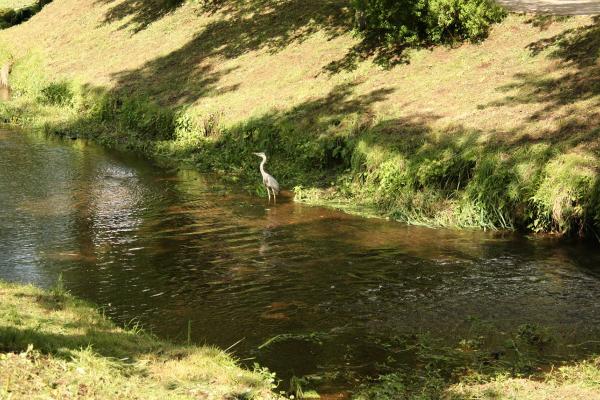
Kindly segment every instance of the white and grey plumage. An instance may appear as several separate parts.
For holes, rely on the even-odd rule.
[[[262,158],[262,161],[260,165],[260,171],[262,176],[263,182],[267,190],[269,198],[269,203],[271,200],[271,192],[273,195],[274,203],[276,203],[276,197],[279,193],[280,189],[279,188],[279,184],[275,178],[271,175],[265,171],[264,166],[267,160],[267,155],[263,152],[258,153],[252,153]]]

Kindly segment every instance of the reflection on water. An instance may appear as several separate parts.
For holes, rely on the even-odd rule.
[[[428,331],[442,337],[455,333],[468,317],[478,317],[507,327],[522,323],[537,323],[583,331],[600,323],[600,254],[582,245],[558,245],[553,241],[504,235],[424,229],[378,220],[368,220],[318,208],[304,207],[284,199],[278,206],[265,207],[265,200],[251,197],[190,171],[169,171],[124,155],[110,155],[80,140],[67,143],[34,135],[0,131],[0,278],[50,286],[60,271],[72,293],[103,305],[112,317],[123,322],[137,317],[156,334],[182,340],[190,320],[195,341],[227,347],[243,339],[235,348],[241,358],[255,358],[284,376],[342,370],[360,374],[372,373],[386,352],[373,346],[373,338]],[[262,343],[278,334],[324,332],[331,338],[319,345],[306,341],[259,348]]]

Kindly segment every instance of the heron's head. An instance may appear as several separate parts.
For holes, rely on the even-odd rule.
[[[266,154],[263,152],[254,152],[253,154],[259,157],[261,157],[266,158]]]

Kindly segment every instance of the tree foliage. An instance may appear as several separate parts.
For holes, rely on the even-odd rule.
[[[441,44],[465,40],[477,41],[485,37],[491,25],[502,20],[507,12],[492,0],[350,0],[356,11],[356,19],[357,27],[367,39],[374,40],[383,44],[393,46],[405,46]]]

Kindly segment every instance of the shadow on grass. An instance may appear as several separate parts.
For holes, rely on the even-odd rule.
[[[27,21],[35,15],[42,10],[42,8],[54,0],[36,0],[33,4],[17,9],[3,8],[1,9],[0,22],[0,29],[5,29],[15,25],[17,25]]]
[[[390,69],[401,64],[409,64],[410,59],[407,53],[409,47],[404,45],[390,46],[385,46],[373,41],[365,39],[356,44],[340,59],[333,61],[324,66],[323,70],[331,75],[343,72],[353,71],[357,69],[360,63],[371,59],[373,63],[386,69]]]
[[[185,0],[126,0],[122,1],[116,0],[98,0],[97,3],[113,4],[105,16],[104,23],[113,23],[118,21],[127,20],[119,27],[122,29],[127,29],[131,28],[134,32],[138,32],[146,28],[151,24],[172,12],[185,3]]]
[[[537,28],[541,31],[547,30],[552,24],[566,21],[573,17],[569,16],[561,15],[537,14],[531,16],[526,22]]]
[[[305,1],[290,0],[277,2],[263,1],[237,1],[207,2],[196,11],[202,13],[220,13],[224,17],[212,19],[189,43],[165,56],[150,61],[138,69],[122,72],[114,76],[118,88],[125,92],[135,92],[154,97],[166,104],[189,104],[208,95],[217,95],[236,90],[236,86],[216,88],[221,77],[236,71],[232,68],[215,72],[214,58],[232,59],[252,51],[263,50],[273,53],[280,51],[294,43],[301,43],[317,32],[323,32],[331,38],[348,31],[350,26],[345,15],[343,4],[339,1]],[[107,17],[107,23],[120,19],[127,19],[141,29],[175,8],[182,2],[156,1],[146,2],[128,1],[118,3]]]
[[[13,352],[17,353],[26,351],[29,345],[33,345],[35,349],[69,360],[72,356],[71,352],[91,346],[95,352],[103,356],[119,358],[128,358],[132,361],[139,356],[160,348],[160,346],[150,344],[148,340],[129,333],[104,330],[100,327],[93,329],[89,329],[83,334],[58,334],[45,332],[41,329],[20,329],[16,327],[10,327],[0,326],[0,352]],[[69,324],[64,326],[70,329],[90,328],[86,325]]]
[[[532,43],[527,46],[533,56],[545,55],[557,61],[556,66],[545,75],[534,73],[520,73],[515,76],[515,82],[498,88],[502,92],[511,93],[501,100],[491,103],[488,107],[514,106],[520,104],[541,104],[543,108],[529,116],[529,121],[537,121],[545,119],[556,122],[559,127],[543,132],[543,136],[554,136],[556,140],[562,140],[574,134],[574,141],[580,136],[597,135],[600,122],[600,113],[598,109],[600,102],[600,66],[598,62],[600,57],[600,17],[594,17],[592,23],[582,27],[566,30],[555,36]],[[578,118],[572,118],[573,107],[585,107],[577,112]]]
[[[219,70],[214,60],[223,59],[233,59],[255,51],[265,51],[273,54],[283,50],[294,44],[300,44],[316,34],[324,34],[330,40],[353,30],[353,16],[346,2],[338,0],[316,1],[286,0],[282,1],[262,0],[208,0],[189,10],[209,18],[207,24],[201,28],[192,40],[179,49],[150,61],[140,68],[121,72],[113,76],[117,83],[117,87],[125,93],[136,93],[151,96],[164,104],[188,105],[203,97],[214,96],[236,90],[238,86],[219,87],[218,81],[236,70],[232,68]],[[128,0],[96,0],[112,5],[105,17],[104,24],[122,21],[121,29],[131,29],[137,33],[177,9],[185,3],[180,0],[154,0],[150,1]],[[324,66],[323,70],[331,74],[355,69],[359,62],[371,59],[377,64],[388,67],[409,61],[403,46],[389,47],[372,41],[364,40],[356,44],[340,59]]]

